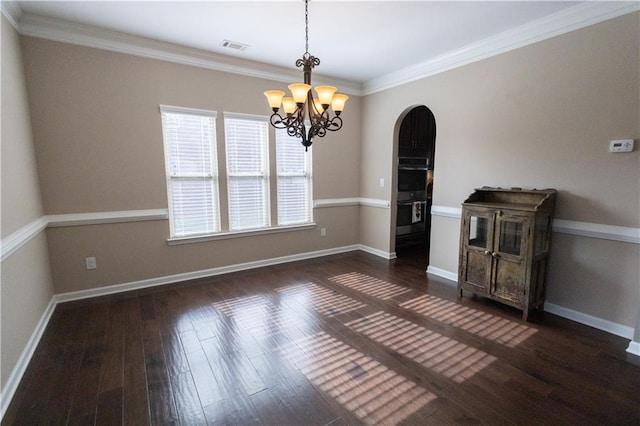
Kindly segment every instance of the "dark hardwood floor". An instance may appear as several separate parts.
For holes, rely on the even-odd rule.
[[[388,262],[365,253],[351,253],[236,273],[163,287],[58,305],[4,418],[5,425],[93,424],[108,425],[222,424],[307,425],[376,424],[571,424],[640,425],[640,369],[637,358],[624,352],[629,341],[546,313],[534,314],[530,322],[521,322],[519,311],[469,295],[456,304],[455,288],[443,281],[425,276],[423,259],[407,256]]]

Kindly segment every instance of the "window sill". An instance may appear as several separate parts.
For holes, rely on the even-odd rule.
[[[223,232],[214,234],[180,237],[174,237],[167,240],[168,245],[177,245],[211,241],[256,236],[261,235],[297,231],[316,228],[316,223],[314,222],[296,225],[281,226],[248,230]]]

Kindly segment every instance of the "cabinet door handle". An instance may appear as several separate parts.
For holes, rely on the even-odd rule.
[[[489,255],[492,253],[488,250],[485,250],[484,253],[485,255]]]
[[[496,252],[493,252],[492,254],[491,252],[491,256],[494,258],[498,258],[499,256],[500,255]]]

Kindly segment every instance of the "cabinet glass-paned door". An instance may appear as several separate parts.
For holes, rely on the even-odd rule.
[[[488,220],[486,217],[471,215],[468,222],[469,229],[467,234],[469,239],[468,242],[469,246],[481,248],[487,248],[489,227]]]
[[[523,231],[523,224],[521,221],[501,220],[500,223],[499,233],[498,250],[500,253],[504,253],[519,256],[521,255]]]
[[[500,214],[496,223],[496,235],[495,246],[498,253],[495,253],[493,287],[491,291],[493,296],[517,305],[522,305],[525,296],[526,266],[524,259],[527,248],[528,232],[527,217],[515,215]]]
[[[489,290],[489,284],[491,277],[491,261],[492,257],[487,255],[493,244],[493,224],[494,216],[492,212],[483,212],[467,209],[464,213],[463,218],[464,238],[463,242],[462,261],[459,268],[459,276],[467,288],[472,288],[474,292],[488,294]]]

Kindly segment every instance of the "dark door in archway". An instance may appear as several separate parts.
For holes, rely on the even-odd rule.
[[[398,136],[398,154],[396,242],[396,254],[398,259],[418,262],[428,266],[430,243],[431,219],[430,211],[432,203],[434,158],[435,150],[436,127],[435,118],[430,109],[425,106],[419,106],[414,108],[406,115],[401,123]]]

